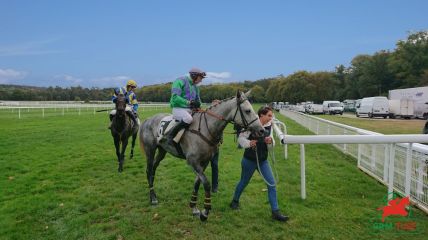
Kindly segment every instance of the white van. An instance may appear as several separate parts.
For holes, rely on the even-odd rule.
[[[342,115],[344,110],[343,107],[339,101],[323,101],[323,110],[324,114],[338,114]]]
[[[387,97],[377,96],[377,97],[373,97],[363,98],[360,103],[359,102],[356,106],[356,116],[359,117],[362,115],[366,115],[370,118],[377,117],[381,117],[386,118],[389,114],[389,103]]]

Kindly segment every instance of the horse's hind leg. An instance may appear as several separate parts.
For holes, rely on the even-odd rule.
[[[149,167],[149,162],[148,160],[147,167],[147,176],[149,184],[150,192],[150,200],[153,206],[154,205],[158,203],[158,202],[156,194],[154,190],[154,182],[155,174],[156,170],[159,165],[160,161],[165,157],[166,153],[165,149],[159,148],[157,153],[155,157],[154,150],[151,159],[153,159],[150,164],[150,166]]]

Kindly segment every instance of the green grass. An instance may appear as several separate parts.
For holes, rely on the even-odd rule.
[[[392,231],[374,232],[371,221],[381,215],[375,209],[385,204],[381,201],[386,194],[387,188],[357,169],[355,160],[339,152],[329,145],[306,145],[307,200],[300,199],[300,169],[298,145],[289,145],[289,160],[283,160],[283,148],[276,146],[276,167],[279,177],[277,190],[280,208],[291,217],[286,224],[271,220],[265,184],[257,172],[241,197],[241,209],[233,212],[228,206],[240,175],[240,162],[243,152],[237,149],[233,134],[225,134],[225,140],[220,152],[219,192],[212,196],[213,208],[206,223],[192,216],[188,204],[193,186],[194,174],[184,161],[168,156],[160,165],[156,174],[155,185],[160,203],[154,207],[149,204],[148,191],[145,169],[145,161],[137,145],[134,160],[126,159],[123,173],[118,173],[112,138],[107,128],[108,122],[107,114],[78,114],[53,115],[43,118],[38,114],[17,119],[8,112],[0,112],[0,239],[380,239],[425,239],[428,229],[428,217],[419,210],[415,210],[418,234],[405,233],[400,235]],[[286,123],[290,134],[312,134],[296,123],[281,116],[277,116]],[[141,119],[154,115],[155,111],[140,112]],[[198,206],[202,207],[203,193],[201,188]],[[211,172],[209,167],[206,172],[210,180]],[[233,132],[230,125],[225,132]]]
[[[337,115],[319,115],[319,117],[336,122],[376,132],[384,134],[421,134],[423,128],[425,124],[425,120],[411,119],[412,120],[398,119],[394,119],[372,118],[374,119],[366,118],[353,118]]]

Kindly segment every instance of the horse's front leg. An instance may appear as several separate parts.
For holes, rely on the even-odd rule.
[[[194,189],[192,193],[191,199],[189,205],[189,206],[192,210],[192,214],[195,216],[200,216],[200,211],[197,207],[196,205],[197,205],[198,192],[200,185],[201,182],[199,176],[197,175],[194,182]]]
[[[208,217],[209,213],[209,212],[211,209],[211,186],[207,178],[203,172],[201,171],[197,174],[204,187],[205,193],[204,205],[204,209],[200,214],[200,220],[202,221],[206,221]]]
[[[120,154],[120,140],[119,136],[114,136],[113,139],[114,137],[114,142],[116,153],[117,159],[120,164],[121,157]]]
[[[120,155],[121,157],[119,162],[119,166],[118,171],[121,172],[123,171],[123,165],[125,158],[125,151],[128,143],[128,139],[125,137],[124,136],[122,143],[122,147]]]
[[[131,148],[130,159],[132,159],[134,154],[134,150],[135,142],[137,135],[138,131],[135,131],[132,135],[132,141]]]

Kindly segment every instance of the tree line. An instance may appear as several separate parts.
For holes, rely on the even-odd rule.
[[[428,86],[428,31],[421,31],[408,34],[407,39],[398,41],[394,50],[381,50],[371,55],[365,54],[354,56],[348,68],[341,64],[332,71],[321,71],[315,72],[299,71],[287,76],[280,76],[258,80],[224,84],[201,85],[201,97],[203,102],[210,102],[215,99],[223,99],[233,96],[237,90],[247,90],[252,89],[252,101],[264,103],[264,102],[281,101],[295,103],[306,101],[322,102],[324,100],[336,100],[355,99],[372,96],[387,96],[389,90],[394,89],[424,86]],[[0,100],[26,100],[49,101],[81,101],[110,100],[113,90],[109,88],[100,89],[95,88],[69,87],[71,88],[52,87],[46,88],[9,85],[0,85]],[[171,82],[168,83],[146,86],[137,89],[136,93],[140,102],[169,102]]]

